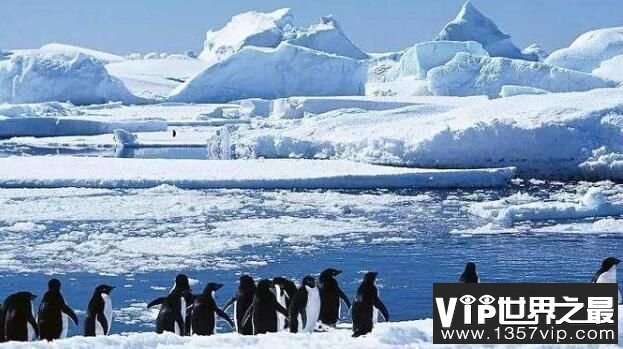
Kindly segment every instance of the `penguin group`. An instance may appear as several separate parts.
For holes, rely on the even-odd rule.
[[[257,282],[249,275],[240,276],[237,292],[220,308],[216,301],[216,293],[224,284],[209,282],[200,294],[193,294],[188,277],[182,273],[176,276],[173,286],[167,295],[153,300],[148,304],[148,308],[160,306],[156,322],[156,333],[171,332],[182,336],[191,335],[209,336],[215,334],[217,317],[222,317],[240,335],[253,335],[274,332],[308,333],[327,330],[336,326],[340,319],[342,303],[346,305],[352,318],[353,337],[363,336],[371,332],[380,315],[389,322],[389,312],[380,298],[376,284],[377,272],[366,272],[351,302],[339,285],[336,277],[343,272],[329,267],[319,275],[318,279],[310,275],[305,276],[298,285],[293,281],[281,276],[270,279],[262,279]],[[51,279],[36,314],[33,302],[37,296],[26,290],[9,295],[0,306],[0,342],[45,340],[50,341],[66,337],[70,322],[78,327],[79,320],[72,308],[65,302],[61,292],[61,282],[57,279]],[[84,322],[84,336],[101,336],[110,334],[113,317],[112,293],[114,286],[103,284],[96,287],[89,301]],[[620,260],[614,257],[608,257],[602,261],[601,266],[592,279],[592,283],[617,283],[616,270]],[[474,262],[468,262],[458,280],[461,283],[477,283],[481,282]],[[233,308],[233,320],[227,313],[228,308]],[[619,291],[619,303],[623,300]]]

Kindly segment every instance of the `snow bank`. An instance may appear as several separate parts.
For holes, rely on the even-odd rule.
[[[9,118],[16,118],[38,116],[74,116],[83,114],[80,110],[69,103],[49,102],[44,103],[20,104],[0,104],[0,120],[3,116]]]
[[[282,40],[284,27],[288,25],[292,25],[293,17],[289,8],[284,8],[268,13],[264,13],[252,11],[233,16],[229,22],[221,29],[217,31],[210,30],[206,34],[206,39],[204,43],[204,49],[198,58],[214,63],[223,60],[247,46],[270,47],[277,47]]]
[[[176,160],[148,159],[84,158],[79,157],[31,158],[12,157],[0,160],[0,167],[4,169],[0,175],[0,187],[13,188],[28,187],[32,188],[43,187],[144,188],[153,187],[163,184],[173,185],[179,188],[389,188],[422,187],[440,188],[449,187],[493,187],[506,185],[514,174],[513,168],[470,170],[438,170],[395,168],[345,161],[295,160],[246,160],[242,161],[206,160]]]
[[[169,100],[179,102],[226,102],[239,99],[252,98],[261,98],[270,99],[295,96],[363,95],[366,76],[366,67],[362,62],[344,57],[332,55],[284,43],[273,49],[267,49],[248,47],[225,60],[209,67],[174,90]]]
[[[459,52],[466,52],[474,55],[489,56],[480,43],[473,41],[467,41],[463,42],[455,41],[431,41],[416,44],[405,52],[396,67],[396,73],[399,77],[414,76],[420,79],[426,79],[427,73],[432,68],[443,65],[452,59]]]
[[[65,118],[49,117],[19,117],[21,118],[0,119],[0,138],[5,138],[23,136],[43,137],[50,136],[89,135],[108,134],[112,133],[115,129],[122,128],[130,132],[153,132],[166,130],[168,126],[166,121],[162,120],[128,120],[106,121],[91,120],[84,118],[73,118],[69,117]]]
[[[455,19],[447,24],[436,38],[436,40],[456,41],[476,41],[480,43],[489,54],[494,57],[506,57],[534,61],[538,60],[537,54],[523,54],[512,42],[509,35],[499,30],[497,26],[492,20],[481,13],[468,1],[464,5]]]
[[[329,111],[346,108],[357,108],[365,110],[386,110],[399,108],[415,104],[407,102],[376,99],[363,99],[336,97],[291,97],[273,100],[270,110],[270,117],[277,119],[299,119],[309,115],[320,114],[325,113]]]
[[[429,87],[430,91],[437,95],[467,96],[472,95],[486,95],[490,97],[498,97],[503,85],[516,85],[537,88],[553,92],[584,91],[599,88],[616,86],[615,82],[603,79],[589,74],[566,69],[542,63],[496,57],[490,57],[476,56],[460,52],[450,61],[442,66],[431,69],[428,74]]]
[[[509,97],[517,95],[522,95],[531,94],[535,95],[542,94],[546,94],[550,92],[540,89],[531,87],[512,85],[503,85],[500,92],[500,97]]]
[[[75,104],[87,104],[102,103],[110,101],[122,101],[126,103],[137,103],[142,101],[129,92],[120,80],[110,76],[106,70],[103,63],[96,58],[80,53],[73,55],[69,55],[54,53],[41,53],[39,54],[15,54],[8,60],[0,61],[0,101],[11,103],[26,103],[52,101],[69,101]]]
[[[605,79],[610,79],[619,82],[623,82],[623,54],[622,54],[601,62],[600,66],[591,72],[597,76],[601,77]]]
[[[313,25],[306,29],[297,28],[285,34],[286,42],[294,45],[301,46],[331,54],[357,59],[367,59],[368,55],[355,46],[345,34],[336,19],[331,16],[323,16],[320,23]]]
[[[601,62],[605,61],[615,56],[623,54],[623,27],[614,27],[590,31],[579,36],[568,48],[564,48],[553,52],[544,62],[566,68],[589,73],[600,66]]]
[[[94,57],[101,61],[105,63],[120,62],[125,60],[125,58],[120,56],[105,52],[100,51],[77,46],[57,43],[51,43],[45,45],[40,48],[41,51],[51,53],[58,53],[70,56],[73,56],[79,53]]]

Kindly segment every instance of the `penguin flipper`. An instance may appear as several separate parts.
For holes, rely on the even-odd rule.
[[[188,331],[190,326],[185,326],[184,323],[184,319],[181,314],[180,312],[176,312],[175,318],[175,322],[176,322],[180,331],[179,335],[181,336],[185,336],[186,335]]]
[[[227,309],[233,305],[236,300],[236,296],[233,297],[225,303],[223,307],[223,311],[227,311]]]
[[[147,306],[147,308],[151,308],[151,307],[163,304],[166,299],[166,297],[159,297],[150,302]]]
[[[380,312],[384,318],[387,323],[389,320],[389,314],[384,304],[380,299],[381,298],[376,297],[375,302],[374,300],[374,305]]]
[[[35,338],[39,338],[39,327],[32,313],[29,313],[28,319],[27,319],[29,324],[30,323],[34,330],[35,334]]]
[[[108,328],[109,328],[107,319],[103,312],[99,312],[96,317],[97,321],[99,321],[102,327],[102,329],[104,333],[104,335],[108,335]]]
[[[288,317],[288,311],[280,304],[275,300],[275,302],[276,310],[282,314],[283,315],[287,317]]]
[[[225,311],[217,307],[216,310],[217,315],[226,320],[230,325],[233,329],[235,326],[235,325],[231,318],[229,317],[227,313],[223,312]]]
[[[70,317],[74,324],[74,325],[78,326],[79,320],[78,322],[78,318],[74,311],[68,306],[65,304],[63,307],[62,311]]]
[[[350,301],[341,288],[337,287],[339,288],[337,288],[339,297],[340,297],[350,310],[351,305]]]
[[[254,305],[252,304],[247,310],[244,315],[243,318],[242,322],[242,326],[246,326],[246,325],[252,316],[253,312]]]
[[[302,327],[304,330],[307,326],[307,318],[306,309],[304,308],[303,307],[300,311],[302,322]]]

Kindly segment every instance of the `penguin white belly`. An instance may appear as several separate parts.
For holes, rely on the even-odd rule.
[[[236,332],[239,332],[237,312],[237,302],[236,300],[233,304],[234,308],[234,314],[233,312],[234,319],[234,323]]]
[[[217,332],[217,325],[216,327],[217,319],[217,315],[215,311],[213,314],[214,318],[213,327],[213,334],[216,334]]]
[[[184,297],[180,297],[180,311],[182,319],[183,326],[186,319],[186,302]],[[177,322],[175,322],[174,325],[174,333],[178,335],[182,335],[182,330],[179,326]],[[192,332],[192,327],[191,329],[191,334]]]
[[[29,341],[33,341],[37,340],[35,329],[33,327],[30,322],[27,322],[27,340]],[[32,303],[31,301],[31,311],[36,322],[36,316],[34,312],[34,307]]]
[[[319,317],[320,309],[320,298],[318,288],[314,287],[315,288],[307,288],[308,294],[306,310],[307,320],[306,325],[303,331],[312,333],[316,328]]]
[[[110,335],[110,331],[112,324],[113,313],[112,309],[112,301],[109,295],[105,294],[100,295],[104,301],[104,307],[103,314],[106,319],[108,324],[106,333]],[[100,336],[105,334],[104,328],[100,322],[96,318],[95,323],[96,335]]]
[[[62,326],[60,336],[60,338],[66,338],[68,333],[69,317],[67,314],[63,313],[61,313],[62,321]]]
[[[282,291],[279,285],[275,285],[275,290],[276,298],[279,304],[285,308],[285,296],[282,295]],[[285,329],[285,316],[283,315],[279,312],[277,312],[277,327],[278,331],[284,331]]]
[[[596,281],[596,283],[617,283],[617,268],[616,266],[612,266],[609,270],[599,275],[599,276]],[[623,300],[620,289],[618,291],[618,303],[620,304]]]

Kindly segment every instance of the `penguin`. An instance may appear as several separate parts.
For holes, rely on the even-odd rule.
[[[174,333],[178,335],[183,336],[187,334],[186,324],[185,326],[186,318],[186,308],[184,299],[186,299],[190,291],[183,288],[174,288],[162,302],[156,321],[156,333],[161,334],[166,331]]]
[[[48,283],[48,290],[44,295],[40,304],[38,314],[38,323],[40,335],[40,339],[50,341],[61,338],[65,338],[68,332],[69,320],[70,318],[76,327],[78,324],[78,318],[73,310],[66,304],[61,292],[61,282],[57,279],[51,279]]]
[[[150,302],[147,307],[150,308],[157,305],[163,305],[160,309],[158,319],[161,319],[160,315],[162,314],[162,320],[157,320],[157,333],[163,333],[158,331],[158,324],[162,321],[161,327],[163,331],[169,331],[178,334],[189,334],[190,330],[189,315],[188,310],[187,312],[188,304],[192,303],[194,299],[188,277],[183,274],[178,274],[175,279],[174,284],[168,296],[166,297],[160,297]],[[171,308],[178,309],[182,318],[182,326],[178,330],[174,327],[179,325],[170,318],[174,315],[169,314]]]
[[[244,326],[243,325],[243,318],[246,312],[251,305],[252,304],[256,288],[255,282],[251,276],[247,275],[242,275],[239,279],[239,285],[237,293],[222,307],[225,312],[232,304],[234,308],[235,328],[238,333],[244,335],[253,335],[253,327],[251,321]]]
[[[258,282],[255,294],[251,305],[247,310],[243,318],[243,327],[249,322],[252,322],[253,334],[259,334],[271,332],[277,332],[277,312],[285,315],[287,314],[287,310],[277,302],[275,295],[270,291],[273,286],[271,280],[263,279]]]
[[[458,282],[461,283],[479,283],[479,277],[476,271],[476,266],[474,262],[467,262],[464,271],[460,276]]]
[[[116,287],[103,284],[96,287],[88,305],[84,328],[84,336],[97,336],[110,334],[110,331],[112,323],[112,300],[109,293]]]
[[[350,310],[351,305],[348,298],[339,286],[336,277],[343,272],[332,268],[328,268],[321,273],[319,277],[319,289],[321,305],[319,319],[323,324],[335,327],[339,319],[341,308],[340,298]]]
[[[617,276],[616,274],[617,270],[617,266],[621,261],[614,257],[608,257],[602,261],[602,264],[600,268],[594,275],[591,282],[594,283],[613,283],[617,284]],[[618,291],[618,303],[622,305],[623,301],[620,289]]]
[[[315,330],[319,317],[321,304],[320,303],[320,297],[318,288],[316,286],[316,280],[311,276],[306,276],[303,280],[292,300],[289,310],[290,333],[305,332],[311,333]]]
[[[3,314],[1,323],[3,331],[3,341],[33,341],[38,339],[39,335],[37,323],[34,316],[34,308],[32,302],[38,296],[26,291],[22,291],[8,296],[4,301],[0,313]]]
[[[226,320],[232,328],[236,327],[234,323],[228,315],[221,309],[217,305],[214,298],[216,291],[222,288],[223,284],[212,283],[208,283],[200,296],[196,297],[190,309],[190,322],[191,326],[190,330],[190,334],[202,335],[206,336],[213,335],[216,331],[216,317],[217,315]]]
[[[369,272],[364,275],[363,280],[357,291],[356,295],[353,301],[352,309],[353,331],[353,337],[358,337],[371,332],[376,321],[376,312],[380,311],[386,321],[389,321],[389,315],[384,303],[380,300],[378,290],[375,284],[377,273],[375,272]]]
[[[290,280],[284,277],[273,277],[273,282],[275,293],[277,300],[285,309],[289,309],[290,304],[292,299],[297,291],[296,284]],[[278,318],[278,331],[286,330],[289,326],[289,322],[287,317],[281,314],[277,314]]]

